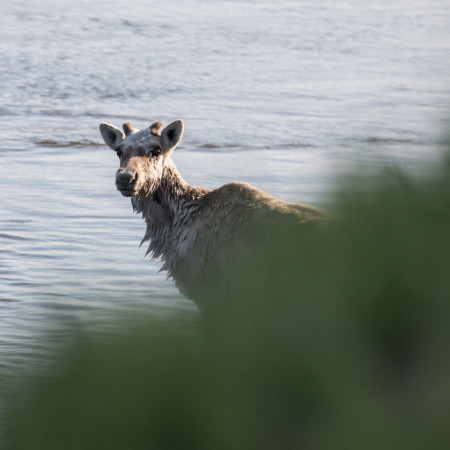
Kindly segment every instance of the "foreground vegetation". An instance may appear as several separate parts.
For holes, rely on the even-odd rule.
[[[61,364],[47,375],[33,380],[21,399],[11,407],[8,435],[10,449],[197,449],[400,449],[450,449],[450,236],[450,161],[444,162],[440,170],[427,180],[416,180],[397,173],[384,173],[341,188],[335,198],[334,222],[324,229],[310,231],[306,237],[280,230],[275,252],[239,267],[226,307],[209,316],[203,333],[182,332],[163,322],[150,328],[142,321],[117,340],[107,341],[85,334],[61,358]]]

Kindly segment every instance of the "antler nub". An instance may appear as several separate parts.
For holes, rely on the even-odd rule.
[[[150,132],[154,135],[159,136],[162,128],[162,124],[160,121],[156,121],[150,125]]]
[[[123,129],[125,133],[126,137],[127,136],[134,131],[134,129],[131,124],[130,122],[127,122],[123,123]]]

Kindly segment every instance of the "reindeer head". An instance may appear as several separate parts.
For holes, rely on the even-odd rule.
[[[106,144],[116,152],[120,160],[120,167],[116,174],[116,187],[125,197],[146,197],[156,191],[160,185],[166,159],[182,138],[183,124],[182,120],[176,120],[162,130],[162,122],[155,122],[148,128],[141,130],[135,130],[129,122],[123,124],[124,132],[114,126],[104,123],[99,126],[101,134]]]

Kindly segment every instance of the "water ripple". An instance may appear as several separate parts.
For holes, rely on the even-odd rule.
[[[0,233],[0,239],[5,239],[21,241],[28,241],[33,239],[27,237],[15,235],[8,234],[4,233]]]
[[[97,146],[104,146],[104,143],[100,143],[99,141],[84,140],[78,141],[66,141],[44,140],[36,140],[34,143],[38,146],[42,147],[51,148],[79,147],[83,148]]]

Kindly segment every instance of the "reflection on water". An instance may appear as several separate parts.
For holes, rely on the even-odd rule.
[[[103,120],[117,125],[126,120],[140,128],[157,119],[167,122],[179,117],[185,121],[185,135],[173,158],[187,182],[213,187],[234,179],[250,182],[285,200],[307,202],[326,208],[330,187],[336,175],[348,171],[357,162],[376,164],[380,153],[393,159],[405,169],[416,169],[426,160],[434,159],[442,148],[441,130],[449,96],[450,7],[440,0],[405,2],[293,2],[228,2],[176,1],[157,9],[148,3],[104,0],[65,2],[11,2],[0,5],[0,40],[5,44],[0,55],[1,130],[0,158],[0,384],[18,373],[43,368],[50,357],[45,333],[50,327],[57,330],[52,339],[64,339],[71,335],[67,323],[100,329],[106,318],[146,312],[158,315],[181,311],[188,317],[195,316],[195,308],[185,300],[138,246],[144,232],[144,223],[132,214],[129,202],[114,190],[115,154],[103,145],[97,126]]]

